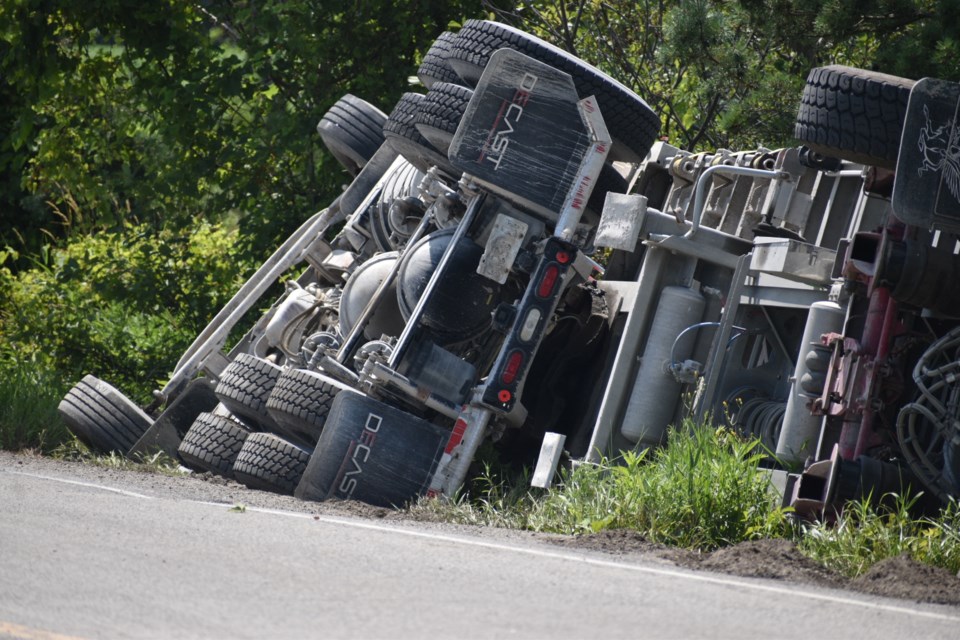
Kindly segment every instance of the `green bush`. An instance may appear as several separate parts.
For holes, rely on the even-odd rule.
[[[628,528],[637,530],[653,541],[695,549],[708,550],[749,539],[783,535],[786,515],[776,507],[774,494],[768,478],[757,466],[763,456],[756,441],[744,441],[731,431],[687,424],[685,429],[671,432],[670,445],[656,450],[650,455],[627,453],[622,464],[608,468],[580,466],[558,491],[550,494],[532,516],[534,521],[543,519],[544,527],[566,532],[595,531],[607,528]]]
[[[879,506],[865,500],[847,503],[840,517],[829,522],[799,523],[790,518],[790,510],[781,508],[765,473],[757,465],[763,456],[756,441],[745,441],[728,430],[688,425],[685,429],[672,432],[668,446],[651,452],[626,454],[619,464],[580,465],[554,488],[545,491],[528,488],[528,478],[504,480],[490,470],[472,484],[473,495],[465,494],[452,501],[423,499],[410,508],[415,515],[456,523],[489,525],[570,534],[594,533],[607,529],[632,529],[654,542],[706,551],[747,540],[784,537],[796,541],[801,552],[825,566],[850,577],[862,574],[878,561],[905,553],[920,562],[960,573],[960,503],[954,501],[936,517],[911,516],[912,499],[892,495]]]
[[[15,406],[0,414],[0,444],[5,447],[46,446],[43,427],[18,424],[17,415],[48,415],[47,433],[61,433],[50,425],[56,404],[64,391],[85,374],[93,374],[117,386],[137,402],[148,400],[150,390],[161,386],[184,349],[238,287],[249,267],[236,260],[236,231],[199,222],[188,229],[176,231],[134,226],[75,239],[62,249],[48,249],[35,259],[35,267],[14,273],[3,267],[3,261],[15,257],[10,250],[0,255],[0,398],[13,399]]]
[[[757,466],[763,456],[756,441],[745,441],[728,430],[689,425],[671,433],[670,444],[651,453],[627,453],[620,464],[581,465],[564,477],[558,487],[546,492],[518,490],[488,476],[482,495],[462,498],[451,505],[441,505],[434,501],[423,501],[414,508],[461,523],[479,523],[571,534],[621,528],[637,530],[653,541],[695,549],[708,550],[750,539],[784,536],[789,531],[785,511],[779,508],[769,479]]]

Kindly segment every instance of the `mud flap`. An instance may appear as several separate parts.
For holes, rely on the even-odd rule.
[[[905,119],[894,185],[892,206],[897,217],[905,223],[928,229],[960,233],[960,123],[957,116],[960,111],[960,84],[926,77],[915,84],[911,91]]]
[[[178,458],[178,447],[189,428],[201,413],[212,411],[218,403],[213,382],[207,378],[196,378],[188,384],[185,390],[167,407],[127,454],[131,458],[146,457],[158,451],[162,451],[171,457]]]
[[[503,49],[493,54],[450,146],[449,158],[456,168],[470,175],[486,188],[549,218],[562,213],[571,194],[575,201],[572,206],[579,211],[585,206],[610,145],[606,140],[601,153],[596,150],[590,127],[581,115],[576,87],[568,74],[512,50]],[[594,171],[585,177],[581,170],[597,155],[601,156]],[[590,108],[596,110],[595,104],[590,100]]]
[[[449,438],[447,430],[369,397],[355,392],[341,392],[332,403],[325,427],[295,494],[297,498],[320,501],[333,498],[358,500],[376,506],[399,507],[425,493]]]

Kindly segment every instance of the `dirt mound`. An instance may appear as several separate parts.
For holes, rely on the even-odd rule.
[[[687,550],[670,547],[649,541],[638,532],[630,529],[607,529],[596,533],[573,536],[544,537],[544,539],[552,544],[566,548],[596,551],[617,555],[634,554],[641,554],[649,558],[655,558],[667,560],[682,565],[696,562],[697,554]]]
[[[228,487],[241,487],[242,485],[234,480],[215,474],[209,471],[203,472],[193,472],[191,477],[213,485]]]
[[[403,513],[397,510],[369,505],[358,501],[352,500],[329,499],[323,503],[327,509],[329,515],[336,515],[360,518],[395,520],[403,519]]]
[[[866,572],[849,583],[850,588],[875,595],[941,604],[960,605],[960,578],[944,569],[922,564],[912,559],[906,553],[899,556],[879,561]]]
[[[598,551],[617,555],[636,554],[668,560],[686,568],[713,571],[748,577],[755,577],[796,581],[830,587],[842,587],[843,579],[801,554],[794,543],[789,541],[768,539],[746,542],[705,554],[666,546],[649,541],[636,531],[625,529],[613,529],[587,535],[551,538],[549,542],[562,547]]]
[[[558,538],[549,538],[550,542],[562,547],[578,549],[586,549],[618,554],[623,554],[641,552],[646,552],[659,549],[661,546],[646,540],[638,531],[627,529],[608,529],[597,533]]]
[[[780,539],[764,539],[741,543],[713,551],[687,567],[719,572],[742,576],[795,581],[829,587],[838,587],[842,585],[842,579],[801,553],[793,542]]]
[[[636,531],[624,529],[613,529],[592,534],[573,536],[542,536],[543,540],[564,548],[597,551],[617,555],[637,554],[647,559],[658,559],[691,569],[712,571],[739,576],[783,580],[831,588],[850,589],[874,595],[940,604],[960,605],[960,578],[943,569],[918,563],[906,554],[879,562],[858,578],[850,580],[826,568],[801,553],[794,542],[780,539],[767,539],[745,542],[705,554],[669,547],[649,541]]]

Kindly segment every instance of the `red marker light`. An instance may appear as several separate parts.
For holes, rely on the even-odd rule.
[[[537,289],[537,295],[542,298],[548,298],[552,293],[559,277],[559,267],[555,264],[549,264],[545,270]]]
[[[564,264],[568,263],[571,258],[570,254],[565,251],[558,251],[555,257],[558,263]]]
[[[498,397],[501,403],[507,403],[511,401],[512,395],[510,391],[504,389],[499,392]]]
[[[523,361],[523,353],[518,350],[514,350],[508,357],[503,371],[501,375],[501,380],[504,384],[509,385],[513,383],[516,379]]]

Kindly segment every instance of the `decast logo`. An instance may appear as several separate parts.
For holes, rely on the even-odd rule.
[[[503,100],[496,118],[481,151],[478,161],[482,163],[485,159],[494,164],[494,170],[498,170],[505,153],[511,141],[510,137],[523,114],[524,109],[539,78],[527,71],[523,77],[511,100]]]
[[[363,429],[358,439],[351,441],[351,445],[338,475],[339,483],[336,490],[338,497],[345,498],[350,498],[357,486],[363,470],[363,465],[368,459],[382,424],[382,417],[371,413],[368,416]]]

